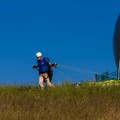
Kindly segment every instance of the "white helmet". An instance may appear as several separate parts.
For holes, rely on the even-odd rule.
[[[42,55],[42,53],[41,52],[37,52],[36,55],[36,57],[41,57]]]

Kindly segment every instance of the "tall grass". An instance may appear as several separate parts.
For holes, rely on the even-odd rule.
[[[91,85],[91,86],[86,83],[83,84],[79,87],[74,87],[72,86],[68,83],[64,84],[62,84],[54,88],[48,88],[43,91],[40,90],[40,88],[33,85],[20,85],[22,86],[14,85],[1,85],[0,88],[0,120],[119,120],[120,118],[120,85],[114,86],[116,85],[102,87],[100,86]]]

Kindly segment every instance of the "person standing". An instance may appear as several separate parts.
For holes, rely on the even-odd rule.
[[[48,61],[50,60],[42,57],[42,53],[41,52],[37,52],[36,54],[37,62],[37,66],[33,65],[33,68],[36,68],[39,72],[38,82],[40,87],[42,88],[40,89],[44,89],[44,81],[48,87],[55,87],[51,82],[52,69],[51,68],[52,66],[56,66],[58,64],[54,63],[52,64]]]

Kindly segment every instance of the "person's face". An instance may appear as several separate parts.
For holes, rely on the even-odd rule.
[[[36,58],[38,59],[36,60],[41,60],[42,58],[42,56],[40,56]]]

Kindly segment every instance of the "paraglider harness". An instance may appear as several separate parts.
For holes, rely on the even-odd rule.
[[[48,77],[50,78],[50,82],[51,82],[53,74],[53,71],[52,66],[54,66],[52,63],[51,67],[49,64],[46,64],[45,59],[46,60],[50,62],[50,59],[47,57],[42,58],[44,59],[45,66],[46,65],[47,65],[48,69],[46,72],[48,73]],[[39,71],[39,67],[34,65],[33,64],[32,68],[36,68],[37,71]],[[45,79],[44,77],[44,83],[45,81],[46,77]],[[40,74],[40,73],[39,72],[39,74]]]

